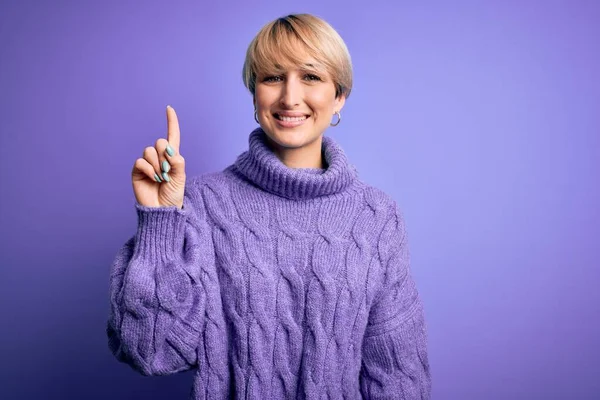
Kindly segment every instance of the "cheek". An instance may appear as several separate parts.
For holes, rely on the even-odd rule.
[[[320,118],[326,118],[328,114],[332,113],[333,108],[334,104],[329,96],[320,95],[312,98],[309,104],[315,114]]]
[[[255,91],[255,101],[257,109],[269,109],[273,101],[273,95],[272,91],[266,90],[262,87],[257,87]]]
[[[307,93],[307,101],[311,107],[316,113],[323,114],[323,113],[327,114],[332,112],[334,106],[335,98],[335,92],[334,88],[315,87],[311,91]]]

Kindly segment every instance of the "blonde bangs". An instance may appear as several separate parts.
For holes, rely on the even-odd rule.
[[[283,17],[271,22],[263,27],[252,41],[248,47],[243,69],[243,79],[246,87],[254,96],[257,76],[265,74],[277,73],[287,68],[297,68],[322,73],[327,72],[333,80],[336,88],[336,97],[342,94],[349,96],[352,84],[352,69],[349,53],[342,39],[332,27],[321,19],[308,14],[300,14]],[[310,66],[306,65],[307,57],[311,59]],[[301,47],[305,52],[297,50]]]
[[[266,32],[263,38],[258,38],[253,59],[254,63],[253,68],[258,75],[275,70],[281,70],[282,68],[299,67],[306,62],[306,55],[298,51],[299,47],[303,49],[309,57],[321,63],[318,53],[313,50],[302,38],[297,36],[294,31],[288,31],[283,28],[282,24],[274,24],[270,32]]]

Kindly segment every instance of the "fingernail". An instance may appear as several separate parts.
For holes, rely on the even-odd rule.
[[[169,105],[167,105],[167,109],[169,108],[173,108]]]
[[[168,144],[166,148],[166,150],[169,156],[173,156],[174,152],[170,145]]]
[[[165,172],[169,172],[170,168],[170,164],[166,160],[162,162],[162,170]]]
[[[167,182],[171,181],[170,180],[169,176],[168,176],[167,172],[163,172],[162,175],[163,179]]]
[[[159,175],[155,173],[154,176],[155,180],[160,183],[161,182],[162,182],[159,176],[157,176]]]

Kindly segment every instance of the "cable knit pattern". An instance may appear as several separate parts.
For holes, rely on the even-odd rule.
[[[183,209],[172,207],[150,208],[136,204],[138,229],[119,251],[112,266],[110,281],[110,315],[106,329],[112,354],[144,375],[164,375],[194,368],[196,372],[190,399],[430,399],[431,381],[427,350],[427,336],[422,303],[411,275],[406,230],[397,202],[380,190],[362,182],[339,145],[329,137],[323,136],[324,168],[287,168],[269,148],[264,132],[259,128],[249,134],[249,148],[224,170],[187,179]]]

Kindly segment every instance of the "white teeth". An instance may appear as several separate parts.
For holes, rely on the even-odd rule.
[[[306,116],[298,117],[292,117],[282,116],[278,114],[277,115],[278,119],[282,120],[283,121],[301,121],[306,119]]]

